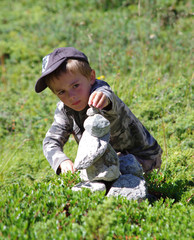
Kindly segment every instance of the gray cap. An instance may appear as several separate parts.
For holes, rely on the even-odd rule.
[[[63,62],[68,60],[69,59],[75,59],[87,62],[89,64],[87,56],[83,53],[72,47],[64,47],[62,48],[58,48],[56,49],[51,53],[47,55],[43,58],[42,65],[42,74],[41,76],[37,81],[35,85],[35,91],[38,93],[43,91],[47,86],[45,82],[45,77],[56,70]]]

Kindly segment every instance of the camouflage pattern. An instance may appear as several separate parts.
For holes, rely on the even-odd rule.
[[[125,154],[133,154],[141,164],[145,172],[149,172],[155,168],[160,168],[161,162],[162,149],[154,138],[124,103],[114,93],[106,82],[97,79],[91,89],[91,93],[95,91],[101,91],[109,98],[110,102],[109,106],[102,110],[101,109],[101,114],[110,121],[110,126],[111,132],[110,143],[117,153],[118,152]],[[84,130],[83,123],[87,117],[86,112],[89,107],[88,106],[82,111],[78,112],[71,109],[66,106],[60,101],[57,105],[54,117],[54,121],[50,129],[49,129],[43,142],[43,150],[45,156],[56,173],[58,173],[59,165],[65,160],[69,159],[63,151],[63,146],[68,140],[70,135],[73,134],[78,144]]]

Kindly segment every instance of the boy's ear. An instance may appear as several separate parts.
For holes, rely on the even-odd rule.
[[[91,81],[92,86],[95,82],[96,78],[95,70],[92,69],[91,74],[91,80],[90,78]]]

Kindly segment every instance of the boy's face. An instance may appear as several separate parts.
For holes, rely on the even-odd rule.
[[[53,91],[65,105],[72,109],[76,111],[81,111],[88,105],[88,101],[91,87],[95,82],[95,72],[96,71],[92,70],[91,75],[89,79],[84,76],[80,73],[72,73],[68,72],[66,73],[62,73],[57,79],[53,79],[50,84]]]

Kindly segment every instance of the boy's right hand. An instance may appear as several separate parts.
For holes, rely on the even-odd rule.
[[[72,161],[70,160],[67,160],[63,161],[60,165],[61,170],[61,174],[63,174],[67,172],[67,171],[71,171],[73,174],[75,172],[74,165]]]
[[[102,92],[94,91],[90,96],[88,101],[88,105],[91,106],[101,109],[105,108],[110,102],[110,101],[106,95]]]

